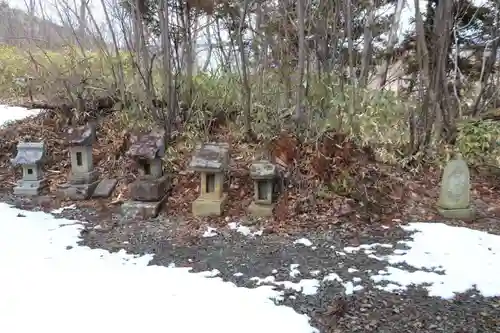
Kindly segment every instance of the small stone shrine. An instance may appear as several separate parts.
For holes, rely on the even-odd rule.
[[[437,207],[438,210],[441,215],[446,218],[458,219],[467,221],[475,219],[475,208],[471,205],[470,192],[471,185],[469,169],[466,162],[462,158],[460,154],[454,159],[449,161],[444,170],[441,183],[440,195]]]
[[[192,211],[194,216],[218,216],[222,215],[223,208],[227,200],[227,193],[224,193],[224,185],[225,175],[228,169],[229,163],[229,145],[224,143],[206,143],[198,146],[194,155],[190,163],[190,168],[195,171],[200,173],[200,195],[192,204]]]
[[[250,175],[254,182],[254,200],[247,209],[253,215],[260,217],[267,217],[272,215],[274,206],[273,203],[274,188],[276,173],[276,166],[268,160],[255,160],[250,167]]]
[[[165,130],[155,130],[148,133],[140,133],[130,137],[131,145],[126,155],[133,159],[138,168],[139,177],[134,182],[129,185],[129,189],[132,200],[125,202],[122,206],[122,211],[124,215],[131,217],[151,218],[157,216],[162,205],[167,197],[167,193],[171,188],[171,178],[163,173],[163,163],[162,159],[165,153]]]
[[[15,166],[21,165],[22,169],[22,179],[17,182],[17,186],[14,189],[14,195],[35,196],[41,194],[42,191],[47,185],[42,169],[45,157],[45,146],[43,142],[20,142],[17,146],[17,154],[15,158],[10,161]]]
[[[66,184],[59,185],[59,192],[63,196],[72,200],[85,200],[90,198],[99,183],[99,173],[94,169],[92,152],[93,144],[96,137],[95,126],[92,124],[90,125],[69,129],[66,137],[69,144],[69,148],[71,164],[71,171]]]

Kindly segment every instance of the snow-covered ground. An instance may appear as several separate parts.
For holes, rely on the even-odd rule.
[[[20,107],[14,107],[10,106],[0,105],[0,126],[1,126],[12,121],[20,120],[25,118],[31,116],[37,115],[41,110],[28,110],[24,108]]]
[[[307,333],[316,331],[310,326],[308,316],[297,314],[292,308],[275,305],[273,299],[281,297],[271,286],[263,286],[253,289],[242,288],[213,276],[212,272],[190,273],[188,268],[146,266],[153,256],[133,257],[122,252],[112,254],[103,250],[94,250],[76,245],[83,223],[55,218],[50,214],[21,211],[0,202],[0,265],[1,269],[0,300],[0,332],[23,333],[36,331],[57,333],[78,332],[214,332],[285,332]]]
[[[85,222],[57,219],[51,214],[23,211],[0,202],[0,332],[23,333],[36,331],[57,333],[98,332],[133,332],[142,331],[150,333],[170,331],[195,332],[270,332],[305,333],[318,332],[310,325],[308,316],[299,314],[289,307],[275,304],[284,295],[274,288],[278,285],[299,291],[307,295],[314,295],[324,282],[335,281],[343,284],[347,295],[363,289],[370,282],[387,291],[403,290],[413,284],[426,286],[431,296],[447,298],[453,297],[454,293],[474,288],[486,296],[500,295],[500,237],[483,232],[436,223],[413,223],[403,228],[415,232],[412,240],[401,242],[404,248],[393,248],[393,244],[364,244],[358,247],[332,248],[339,256],[365,255],[387,264],[386,270],[372,273],[369,282],[356,277],[342,280],[333,268],[302,273],[299,264],[290,264],[290,279],[296,280],[306,273],[311,276],[323,275],[323,279],[305,278],[297,282],[277,281],[273,275],[265,277],[248,277],[260,286],[252,289],[239,287],[218,277],[218,270],[201,273],[192,273],[189,268],[148,266],[152,255],[134,256],[121,252],[115,253],[78,246],[80,232]],[[0,107],[0,124],[37,113],[19,108]],[[261,231],[230,222],[227,228],[250,237],[261,237]],[[314,250],[318,245],[305,238],[298,238],[293,246],[307,246]],[[216,228],[209,228],[203,236],[213,237],[218,235]],[[403,262],[414,268],[412,273],[396,265]],[[364,267],[350,267],[348,273],[360,272]],[[380,255],[379,249],[392,250],[392,255]]]

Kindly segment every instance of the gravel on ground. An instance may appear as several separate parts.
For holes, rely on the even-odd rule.
[[[459,294],[452,300],[430,297],[423,286],[414,286],[403,292],[389,292],[379,289],[370,278],[370,274],[383,269],[387,266],[384,262],[359,253],[346,254],[340,250],[347,246],[358,246],[366,242],[397,245],[398,241],[408,238],[410,234],[397,226],[389,228],[378,226],[354,229],[347,226],[337,226],[329,232],[304,234],[302,240],[284,235],[269,234],[245,235],[235,230],[208,230],[209,237],[193,238],[187,243],[175,237],[179,223],[163,216],[145,221],[138,222],[126,221],[115,211],[105,218],[91,209],[65,209],[54,215],[87,222],[82,233],[82,245],[114,252],[121,250],[137,254],[154,253],[153,265],[191,266],[194,271],[214,270],[214,274],[239,286],[253,287],[260,283],[272,283],[285,291],[281,303],[309,316],[314,326],[324,333],[358,332],[445,332],[449,333],[470,332],[500,332],[500,297],[484,297],[475,290]],[[28,210],[39,210],[40,201],[16,198],[10,195],[1,195],[0,200]],[[342,281],[359,281],[363,283],[347,287]],[[315,280],[321,281],[320,285],[314,285]],[[290,281],[281,284],[275,281]]]

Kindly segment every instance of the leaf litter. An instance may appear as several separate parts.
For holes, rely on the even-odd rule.
[[[165,208],[169,215],[177,217],[181,226],[181,236],[187,239],[201,235],[208,225],[215,228],[226,226],[229,221],[239,221],[247,219],[246,209],[253,197],[253,186],[248,169],[254,155],[265,149],[279,169],[281,192],[278,197],[273,218],[258,221],[265,233],[298,234],[304,231],[323,231],[343,225],[354,231],[368,228],[373,224],[389,226],[408,221],[441,221],[434,206],[439,194],[439,181],[441,170],[436,167],[429,167],[419,172],[410,172],[397,165],[389,165],[378,162],[371,147],[359,147],[343,133],[326,132],[313,143],[301,143],[292,133],[284,131],[266,145],[242,142],[226,128],[220,128],[212,133],[212,141],[217,140],[230,144],[231,161],[226,187],[230,199],[223,217],[198,218],[191,215],[191,204],[199,194],[199,176],[187,168],[192,152],[192,144],[187,144],[179,134],[171,144],[176,153],[168,158],[169,171],[174,175],[173,188]],[[10,159],[15,156],[17,143],[21,141],[44,141],[47,148],[46,176],[49,186],[50,208],[58,208],[62,201],[54,194],[59,184],[66,182],[70,166],[68,145],[62,134],[67,125],[55,111],[47,111],[34,117],[14,122],[0,129],[0,191],[10,192],[22,174],[11,166]],[[128,146],[129,130],[117,127],[117,113],[109,113],[100,117],[97,126],[97,141],[94,145],[94,165],[102,176],[119,179],[118,185],[110,198],[71,202],[79,207],[95,208],[100,213],[118,212],[119,204],[128,199],[127,184],[135,179],[134,164],[125,156]],[[472,195],[479,214],[473,226],[481,229],[500,233],[496,221],[500,214],[497,176],[483,172],[473,172]],[[89,119],[81,118],[76,125],[82,125]],[[462,221],[449,221],[454,224],[463,225]]]

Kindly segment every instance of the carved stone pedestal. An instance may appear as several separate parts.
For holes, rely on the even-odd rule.
[[[47,186],[47,182],[46,179],[41,179],[39,180],[34,180],[30,181],[24,180],[19,181],[18,180],[16,188],[15,186],[13,192],[15,195],[26,196],[35,196],[40,195]]]
[[[213,216],[221,216],[225,205],[227,201],[227,193],[222,193],[222,196],[219,198],[214,197],[210,198],[204,197],[198,197],[192,204],[192,212],[194,216],[204,217]]]
[[[59,186],[58,191],[59,189],[59,194],[65,198],[72,200],[86,200],[90,198],[98,185],[100,181],[95,181],[88,184],[76,184],[66,183]]]
[[[170,189],[171,185],[170,177],[166,175],[159,178],[149,179],[139,179],[135,181],[129,185],[131,196],[134,200],[139,201],[152,202],[160,200],[166,193]]]
[[[123,203],[121,207],[122,213],[125,218],[129,218],[131,219],[135,218],[146,219],[157,217],[162,206],[167,199],[167,195],[166,195],[158,201],[147,202],[143,201],[137,201],[131,200]]]

